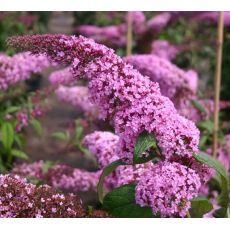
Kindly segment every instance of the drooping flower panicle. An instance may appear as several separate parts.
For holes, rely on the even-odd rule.
[[[33,73],[38,73],[42,71],[44,69],[51,65],[51,63],[47,58],[46,56],[40,54],[38,55],[33,55],[29,52],[25,52],[16,54],[12,57],[11,57],[4,55],[0,55],[0,90],[5,90],[10,86],[15,84],[20,81],[28,79]]]
[[[104,117],[108,116],[114,119],[115,132],[119,137],[119,142],[117,150],[118,156],[127,162],[132,163],[134,145],[139,134],[144,130],[154,134],[162,153],[166,158],[170,158],[173,154],[191,157],[193,153],[198,151],[199,132],[194,123],[186,119],[178,114],[171,101],[160,93],[158,84],[143,76],[130,65],[127,64],[110,49],[102,45],[97,44],[93,40],[82,37],[71,37],[63,35],[34,35],[30,36],[14,37],[9,39],[8,43],[16,47],[27,49],[35,53],[44,53],[56,62],[71,64],[75,77],[86,77],[89,81],[89,90],[92,102],[98,105]]]

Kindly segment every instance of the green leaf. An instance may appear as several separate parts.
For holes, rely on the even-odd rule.
[[[14,136],[14,140],[16,144],[17,144],[19,148],[22,148],[23,144],[22,146],[22,141],[20,136],[18,134]]]
[[[27,180],[33,184],[37,186],[39,186],[43,184],[43,182],[35,177],[31,176],[26,177]]]
[[[20,150],[16,149],[12,149],[11,152],[11,154],[15,157],[20,158],[26,160],[30,159],[29,158],[26,153]]]
[[[152,159],[157,156],[156,154],[152,153],[147,157],[143,157],[142,154],[145,151],[150,149],[151,148],[157,149],[157,146],[155,138],[153,135],[148,133],[148,132],[145,131],[141,133],[138,138],[135,146],[133,160],[135,164],[145,163],[146,162]]]
[[[12,126],[9,122],[4,122],[6,123],[3,123],[1,130],[2,136],[2,140],[3,146],[8,153],[10,151],[14,141],[14,130]]]
[[[115,161],[110,164],[104,168],[99,180],[97,188],[98,192],[99,201],[102,203],[103,203],[103,199],[105,194],[103,186],[104,186],[104,181],[105,177],[109,175],[112,172],[119,166],[125,164],[120,160],[116,160],[118,161]]]
[[[1,155],[0,158],[0,173],[2,173],[6,171],[6,168],[1,158]]]
[[[194,158],[198,161],[211,167],[215,169],[220,176],[221,180],[221,191],[220,195],[218,199],[218,202],[221,207],[218,211],[217,209],[218,217],[226,217],[227,213],[228,205],[229,201],[228,194],[229,181],[228,174],[224,167],[219,161],[205,153],[202,152],[198,154],[193,154]]]
[[[214,125],[213,122],[210,120],[205,121],[200,122],[197,124],[198,128],[200,128],[202,130],[207,130],[211,135],[213,132]]]
[[[197,197],[191,200],[191,207],[189,211],[190,214],[192,218],[202,218],[204,214],[208,213],[209,212],[213,209],[213,205],[211,203],[207,198],[203,197]]]
[[[47,160],[43,163],[42,167],[42,171],[45,175],[47,173],[50,168],[54,165],[54,162]]]
[[[68,135],[66,133],[62,132],[54,132],[52,135],[52,137],[62,140],[66,140],[64,141],[68,140]]]
[[[201,113],[207,114],[207,112],[203,105],[198,101],[196,100],[192,100],[191,102],[194,107],[198,109]]]
[[[77,126],[79,127],[76,127],[75,131],[76,141],[79,141],[81,139],[83,132],[83,127],[81,126]]]
[[[85,148],[80,144],[76,144],[76,147],[88,158],[93,158],[93,157],[90,151],[86,148]]]
[[[213,213],[213,216],[216,218],[227,218],[228,216],[228,209],[224,208],[221,208],[217,210]]]
[[[43,130],[41,125],[39,121],[34,119],[30,121],[30,123],[33,127],[39,136],[42,136]]]
[[[207,149],[206,144],[209,139],[209,136],[207,135],[202,135],[200,139],[199,146],[200,149],[205,149],[206,147]]]
[[[148,207],[140,207],[135,201],[135,185],[133,184],[128,184],[130,185],[125,185],[115,189],[110,192],[106,194],[105,199],[104,197],[103,209],[112,214],[113,216],[123,218],[121,217],[128,218],[149,218],[154,217],[150,208]]]
[[[17,106],[10,106],[10,107],[6,109],[5,114],[9,113],[13,113],[19,110],[21,108]]]

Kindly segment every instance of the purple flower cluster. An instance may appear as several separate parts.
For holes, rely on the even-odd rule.
[[[69,85],[69,84],[74,82],[74,80],[75,80],[70,68],[67,67],[67,68],[55,71],[50,74],[49,79],[50,83],[53,85]]]
[[[65,102],[69,103],[74,106],[80,108],[84,111],[86,115],[92,118],[97,118],[98,116],[98,109],[89,101],[89,97],[88,88],[84,86],[72,86],[74,87],[59,86],[59,87],[55,92],[59,100]]]
[[[17,174],[24,177],[30,177],[35,178],[39,180],[44,181],[53,187],[59,189],[66,190],[70,190],[75,192],[79,192],[79,191],[83,192],[92,190],[96,190],[96,187],[101,173],[100,171],[96,172],[89,172],[81,169],[73,168],[69,166],[62,164],[58,164],[53,166],[49,168],[48,172],[43,171],[44,161],[38,161],[31,164],[24,163],[20,165],[14,167],[12,171],[13,174]]]
[[[197,73],[191,70],[186,72],[176,66],[169,61],[165,59],[152,54],[148,55],[134,55],[123,58],[125,59],[123,60],[132,65],[143,75],[147,76],[154,82],[159,83],[161,92],[163,95],[169,97],[174,103],[174,104],[178,110],[183,104],[184,106],[184,102],[195,96],[197,89]]]
[[[217,24],[219,15],[219,12],[203,12],[199,14],[193,18],[194,20],[203,21],[209,21],[209,22]],[[224,25],[226,26],[230,26],[230,12],[224,12]]]
[[[160,162],[144,173],[136,187],[136,202],[141,206],[150,206],[154,214],[158,214],[160,213],[162,217],[185,217],[191,205],[189,201],[193,198],[198,195],[198,191],[201,185],[199,176],[197,175],[195,171],[180,164],[176,163]]]
[[[100,43],[106,44],[112,47],[116,46],[121,47],[125,46],[126,44],[127,23],[123,23],[118,25],[113,25],[102,27],[100,27],[92,25],[83,25],[76,28],[75,31],[77,33],[91,38]],[[145,16],[143,12],[139,11],[133,11],[132,14],[132,20],[134,33],[138,35],[142,34],[145,29]],[[126,19],[127,21],[127,16]]]
[[[145,30],[145,20],[146,22],[145,14],[143,12],[139,11],[133,11],[131,12],[132,16],[131,14],[132,19],[133,29],[135,35],[141,35]],[[127,16],[126,19],[127,21]]]
[[[115,46],[121,46],[119,47],[125,46],[126,42],[126,35],[125,37],[126,30],[126,26],[125,24],[122,24],[118,25],[113,25],[104,27],[100,27],[92,25],[83,25],[76,28],[75,32],[91,38],[98,42],[108,44],[106,45]]]
[[[167,40],[156,40],[152,42],[151,47],[151,53],[161,58],[168,59],[166,60],[171,60],[175,58],[182,50],[182,48],[178,46],[170,44]]]
[[[96,131],[94,133],[86,135],[84,139],[83,138],[83,143],[90,151],[95,157],[98,163],[100,170],[114,161],[119,159],[118,155],[116,154],[116,150],[119,140],[118,136],[109,132]],[[147,163],[138,165],[126,165],[120,166],[106,178],[105,182],[106,188],[111,189],[123,185],[139,181],[141,175],[152,166],[152,161]]]
[[[165,160],[153,167],[151,162],[144,166],[135,166],[137,170],[133,177],[127,176],[124,172],[129,170],[125,168],[131,166],[122,166],[120,174],[129,183],[136,181],[138,182],[136,195],[137,201],[140,205],[150,205],[154,213],[159,212],[164,216],[185,216],[190,204],[190,199],[197,195],[201,183],[199,174],[194,170],[174,161],[181,158],[185,158],[189,161],[193,159],[193,153],[198,152],[199,135],[199,131],[192,122],[179,115],[170,99],[161,94],[158,83],[155,83],[147,77],[142,75],[130,65],[114,54],[113,50],[98,44],[92,40],[81,37],[70,37],[62,35],[36,35],[34,36],[28,36],[12,38],[8,42],[14,46],[28,49],[35,53],[44,53],[56,62],[72,65],[74,76],[79,77],[86,77],[89,81],[89,86],[90,98],[100,109],[103,116],[112,120],[115,128],[115,133],[120,137],[114,150],[115,156],[127,163],[133,163],[133,153],[137,138],[141,132],[145,130],[154,135],[161,152],[162,156]],[[171,72],[179,75],[178,78],[185,86],[186,91],[193,93],[185,76],[185,72],[178,69],[165,60],[161,59],[162,66],[166,66],[164,71],[162,71],[162,76],[168,72],[167,68],[171,68]],[[96,150],[94,154],[96,157],[101,155],[99,150],[91,148],[91,151]],[[108,163],[100,162],[101,166]],[[119,185],[125,183],[122,179]],[[107,153],[109,157],[114,153]],[[142,177],[137,179],[136,175]],[[145,178],[150,179],[147,182]]]
[[[16,113],[16,117],[18,122],[15,128],[17,132],[20,132],[25,125],[26,127],[29,123],[29,119],[27,114],[23,112],[19,111],[21,112],[18,112]]]
[[[17,165],[12,169],[11,173],[17,175],[24,177],[30,177],[35,178],[39,180],[45,180],[45,176],[43,171],[43,167],[44,163],[42,160],[31,163],[24,163]]]
[[[162,31],[168,24],[169,23],[171,18],[171,14],[168,12],[163,12],[161,13],[156,15],[150,19],[147,23],[146,29],[147,31],[158,32]]]
[[[166,97],[162,96],[158,84],[145,77],[115,54],[113,50],[102,45],[96,44],[93,40],[82,37],[71,37],[63,35],[34,35],[30,36],[13,37],[8,41],[11,45],[27,49],[35,53],[44,53],[54,61],[68,64],[72,64],[72,68],[75,75],[79,77],[84,76],[89,80],[89,90],[92,102],[98,105],[103,117],[109,117],[114,120],[115,132],[119,137],[119,141],[117,150],[118,156],[126,162],[132,163],[133,158],[133,152],[135,143],[138,136],[144,130],[154,134],[163,155],[167,158],[176,155],[191,157],[193,153],[198,151],[199,135],[199,131],[192,122],[179,115],[171,101]],[[182,81],[188,83],[181,76]]]
[[[70,167],[66,165],[57,165],[49,169],[48,175],[48,180],[53,187],[66,190],[71,190],[76,192],[79,191],[85,192],[88,191],[96,191],[98,181],[101,173],[100,171],[94,172],[90,172],[80,169]]]
[[[15,176],[9,175],[0,175],[0,217],[3,218],[21,217],[34,218],[51,217],[49,218],[62,217],[84,217],[85,213],[81,203],[81,200],[75,196],[71,194],[64,195],[58,193],[53,189],[46,185],[41,186],[37,187],[16,175]]]
[[[26,14],[28,15],[19,15],[17,18],[17,20],[24,24],[26,27],[27,28],[29,28],[35,25],[35,24],[38,20],[38,16],[36,15],[32,15]]]
[[[190,100],[184,101],[184,105],[179,107],[178,110],[179,113],[189,119],[195,122],[196,123],[201,121],[204,120],[210,119],[214,111],[214,101],[209,99],[205,99],[201,100],[197,100],[205,110],[206,112],[207,113],[202,112],[192,104]],[[224,109],[229,107],[230,106],[230,102],[228,101],[220,101],[220,109]]]
[[[121,166],[116,169],[115,174],[115,176],[116,180],[112,182],[116,182],[112,185],[113,188],[122,186],[123,185],[133,183],[138,183],[144,173],[148,171],[153,167],[153,163],[151,161],[144,164],[128,165]],[[109,174],[108,178],[108,182],[110,182],[110,178],[113,179],[114,175],[114,174],[111,174],[111,177]]]
[[[102,169],[114,161],[119,159],[115,151],[119,140],[118,136],[110,132],[108,132],[96,131],[92,133],[85,136],[82,142],[89,150],[94,156],[96,159],[98,163],[99,168]]]
[[[16,54],[12,57],[11,57],[4,55],[0,55],[0,90],[5,90],[11,85],[13,85],[20,81],[28,79],[31,75],[31,74],[40,72],[45,68],[52,64],[48,61],[47,57],[43,55],[33,55],[29,52],[23,52],[25,53],[20,53]]]

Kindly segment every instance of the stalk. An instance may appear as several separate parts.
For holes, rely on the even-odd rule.
[[[224,12],[219,12],[218,26],[217,37],[216,63],[216,68],[214,86],[215,99],[214,104],[214,121],[213,140],[213,155],[216,159],[217,155],[218,143],[219,121],[219,109],[220,97],[221,77],[222,54],[223,44],[224,24]]]
[[[132,54],[132,38],[133,40],[132,35],[133,37],[132,32],[132,12],[128,12],[127,25],[127,39],[126,54],[127,56]]]

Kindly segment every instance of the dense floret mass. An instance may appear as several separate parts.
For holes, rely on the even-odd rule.
[[[110,132],[109,132],[96,131],[92,133],[85,136],[82,142],[89,150],[94,156],[96,159],[98,163],[99,168],[101,169],[108,165],[114,161],[119,159],[115,152],[119,138],[118,136]]]
[[[167,158],[174,154],[193,156],[191,155],[198,150],[199,132],[193,123],[180,116],[169,99],[161,95],[158,84],[151,81],[142,75],[131,66],[127,64],[110,49],[91,40],[83,37],[71,37],[63,35],[31,35],[33,36],[13,37],[8,40],[9,44],[29,50],[35,53],[44,53],[54,61],[72,65],[74,76],[78,77],[85,76],[89,81],[89,90],[92,102],[98,105],[101,110],[102,117],[114,117],[115,132],[120,138],[117,150],[118,156],[127,162],[132,163],[132,154],[137,137],[144,130],[154,134],[163,154]]]
[[[15,176],[7,175],[0,175],[0,217],[9,218],[15,217],[44,218],[51,217],[49,218],[66,217],[84,217],[85,213],[83,208],[81,204],[81,200],[75,196],[71,194],[64,195],[58,193],[50,187],[46,185],[41,186],[37,187],[29,183],[25,180],[16,175]]]
[[[63,86],[59,86],[59,87],[55,92],[57,96],[57,98],[61,101],[69,103],[74,106],[81,109],[88,116],[94,118],[98,117],[98,111],[97,107],[92,104],[89,99],[89,95],[88,88],[84,86],[75,86],[69,87]]]
[[[85,170],[71,167],[63,164],[58,164],[53,166],[49,168],[47,172],[44,171],[44,167],[45,163],[42,161],[38,161],[30,164],[25,163],[15,166],[11,173],[16,174],[21,176],[26,177],[33,179],[34,178],[39,180],[44,181],[53,187],[59,189],[76,192],[96,191],[96,187],[101,173],[100,171],[94,172],[89,172]]]
[[[0,90],[4,90],[8,89],[8,87],[15,84],[20,81],[28,79],[33,73],[38,73],[42,71],[42,70],[52,64],[45,55],[33,55],[29,52],[25,52],[21,53],[18,53],[11,57],[6,55],[0,55]]]
[[[68,67],[66,68],[52,72],[49,77],[49,80],[52,85],[69,85],[69,84],[74,82],[74,77],[72,73],[70,68]]]
[[[160,213],[162,217],[185,217],[191,205],[190,200],[197,195],[201,184],[199,176],[195,172],[195,171],[177,163],[161,162],[152,167],[152,170],[149,170],[144,173],[136,187],[136,202],[141,206],[150,206],[154,214],[158,214]]]

